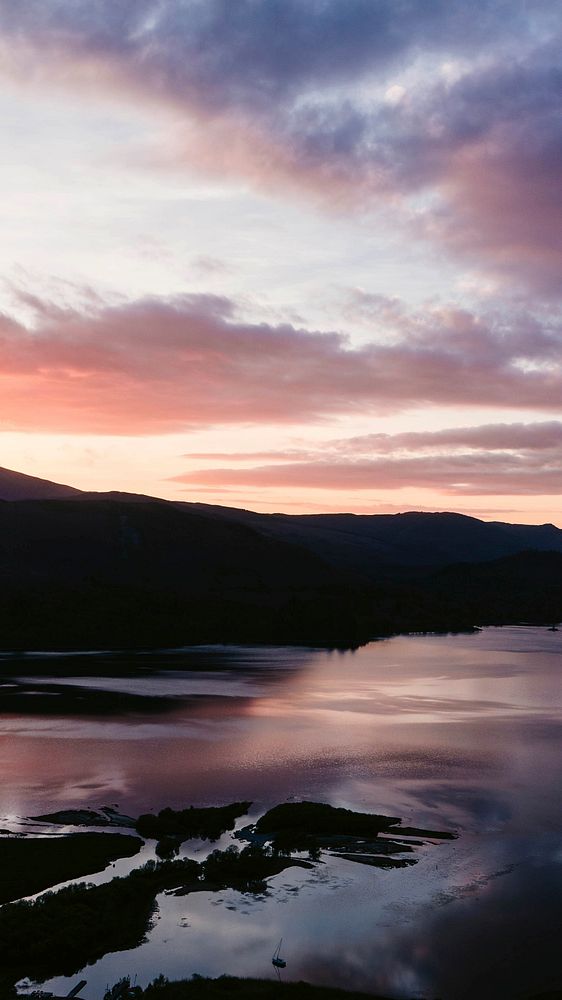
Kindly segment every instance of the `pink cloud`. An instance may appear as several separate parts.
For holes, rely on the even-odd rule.
[[[178,482],[218,488],[221,484],[249,488],[299,488],[334,490],[392,490],[406,487],[432,489],[451,495],[553,495],[562,492],[562,422],[552,421],[533,424],[497,424],[446,429],[437,431],[390,434],[372,434],[327,442],[322,448],[259,453],[236,453],[230,456],[230,463],[257,461],[263,456],[269,463],[264,465],[234,466],[194,470],[174,478]],[[222,459],[229,456],[218,453],[200,457]]]
[[[409,432],[393,434],[373,434],[359,436],[333,442],[334,447],[343,451],[362,454],[370,452],[395,452],[403,449],[415,451],[424,450],[439,450],[455,447],[459,447],[490,451],[541,451],[562,449],[562,423],[557,421],[530,423],[503,423],[445,429],[425,432]]]
[[[0,420],[9,428],[132,434],[171,432],[198,425],[278,422],[292,424],[348,413],[388,413],[429,404],[502,406],[558,410],[562,393],[562,369],[559,362],[562,331],[554,325],[540,327],[532,317],[480,317],[456,309],[434,309],[416,315],[397,312],[394,326],[378,327],[386,339],[354,347],[342,334],[245,322],[237,319],[233,302],[214,296],[186,296],[168,300],[148,299],[83,311],[38,309],[36,325],[28,328],[7,317],[0,321]]]
[[[302,462],[327,456],[348,457],[397,453],[406,451],[418,454],[422,451],[451,453],[452,448],[524,453],[536,451],[550,451],[555,454],[562,449],[562,422],[556,421],[529,423],[502,423],[441,429],[436,431],[429,431],[394,433],[375,433],[343,438],[337,438],[323,442],[320,448],[302,446],[298,448],[257,451],[227,452],[192,452],[181,456],[188,459],[250,463],[261,462]]]
[[[393,490],[407,487],[436,490],[449,495],[552,495],[562,493],[562,461],[553,467],[549,464],[512,456],[499,457],[481,453],[476,457],[472,455],[443,455],[419,458],[400,458],[347,461],[318,461],[259,466],[251,468],[218,468],[192,471],[174,478],[174,481],[202,486],[299,488],[333,490]]]
[[[504,129],[498,127],[485,140],[467,148],[451,159],[448,175],[442,186],[446,209],[427,218],[426,233],[451,249],[472,259],[480,268],[501,278],[519,281],[520,288],[531,286],[538,291],[559,295],[561,290],[562,256],[562,206],[560,173],[562,162],[562,134],[556,141],[556,147],[549,150],[537,148],[541,141],[531,130],[507,137]]]

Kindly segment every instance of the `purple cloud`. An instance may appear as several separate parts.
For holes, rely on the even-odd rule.
[[[415,216],[415,233],[437,241],[519,288],[537,287],[542,293],[559,294],[562,261],[561,212],[562,121],[559,112],[562,78],[558,56],[562,42],[561,24],[548,0],[527,3],[504,0],[380,0],[173,0],[96,0],[19,0],[0,0],[0,26],[12,71],[56,80],[66,88],[75,80],[87,88],[129,97],[149,111],[163,104],[175,111],[174,147],[159,152],[163,162],[187,162],[208,172],[241,173],[260,187],[300,189],[333,205],[354,203],[362,209],[432,192],[432,209]],[[401,74],[405,79],[404,100],[386,100],[383,90]],[[452,60],[453,76],[439,76],[438,66]]]
[[[307,90],[355,80],[366,74],[380,73],[422,49],[437,52],[469,52],[486,50],[500,36],[513,38],[529,34],[529,5],[505,0],[476,0],[469,9],[462,0],[367,0],[193,0],[69,0],[22,0],[17,4],[2,0],[0,7],[0,31],[19,42],[29,40],[47,54],[53,50],[67,59],[107,59],[123,64],[128,74],[171,101],[193,101],[216,112],[235,107],[269,114],[271,108],[293,100]],[[541,19],[545,5],[537,0],[530,6],[532,14]]]

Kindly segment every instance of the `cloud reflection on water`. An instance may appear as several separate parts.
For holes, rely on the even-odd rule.
[[[177,707],[166,716],[105,718],[1,719],[2,811],[37,812],[70,804],[100,805],[116,801],[126,812],[251,798],[255,815],[267,806],[291,796],[326,800],[338,805],[402,816],[406,823],[460,830],[460,839],[424,856],[414,868],[384,873],[335,859],[312,879],[293,870],[272,883],[269,897],[255,901],[232,895],[186,897],[183,904],[161,899],[161,916],[145,947],[131,954],[108,956],[84,978],[106,982],[136,968],[142,975],[208,973],[267,974],[270,944],[286,932],[292,938],[290,976],[403,996],[498,999],[546,989],[558,976],[558,948],[551,929],[559,923],[562,874],[558,851],[560,828],[558,804],[562,783],[560,693],[561,634],[528,629],[490,629],[473,636],[400,637],[344,654],[316,650],[216,649],[184,651],[181,672],[174,676],[168,656],[163,658],[164,673],[96,682],[97,689],[124,687],[151,695],[177,691]]]
[[[440,906],[390,935],[358,943],[352,957],[324,954],[303,967],[307,979],[358,989],[367,987],[375,991],[393,994],[407,983],[425,997],[438,996],[453,1000],[495,1000],[528,996],[542,990],[560,988],[561,978],[557,961],[562,891],[562,865],[553,844],[551,855],[523,865],[513,872],[498,873],[464,898],[444,897]]]

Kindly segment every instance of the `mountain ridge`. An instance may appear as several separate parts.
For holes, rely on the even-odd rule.
[[[562,530],[552,525],[514,525],[507,522],[488,522],[452,512],[358,515],[351,514],[299,515],[270,514],[120,493],[89,493],[64,486],[57,497],[51,483],[18,474],[0,479],[0,500],[4,483],[35,495],[0,502],[0,646],[4,648],[89,648],[182,645],[193,642],[305,642],[352,645],[395,632],[460,630],[483,624],[507,624],[525,620],[550,624],[562,619]]]
[[[0,467],[0,499],[7,502],[30,499],[59,499],[65,496],[74,496],[83,492],[77,488],[68,486]]]
[[[384,567],[435,568],[451,562],[475,562],[498,558],[529,549],[562,552],[562,529],[550,523],[531,525],[497,521],[489,521],[452,511],[429,512],[411,511],[393,514],[357,514],[349,512],[312,514],[263,513],[241,508],[173,500],[119,491],[101,492],[86,491],[0,468],[0,501],[72,499],[82,501],[170,505],[211,520],[243,525],[267,537],[308,549],[334,568],[371,580],[377,579]]]

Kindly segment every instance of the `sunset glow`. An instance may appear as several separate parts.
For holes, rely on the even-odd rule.
[[[561,17],[548,0],[405,0],[71,0],[0,0],[2,239],[0,250],[0,466],[90,490],[118,490],[268,511],[352,511],[455,510],[497,520],[562,523],[562,220]]]

